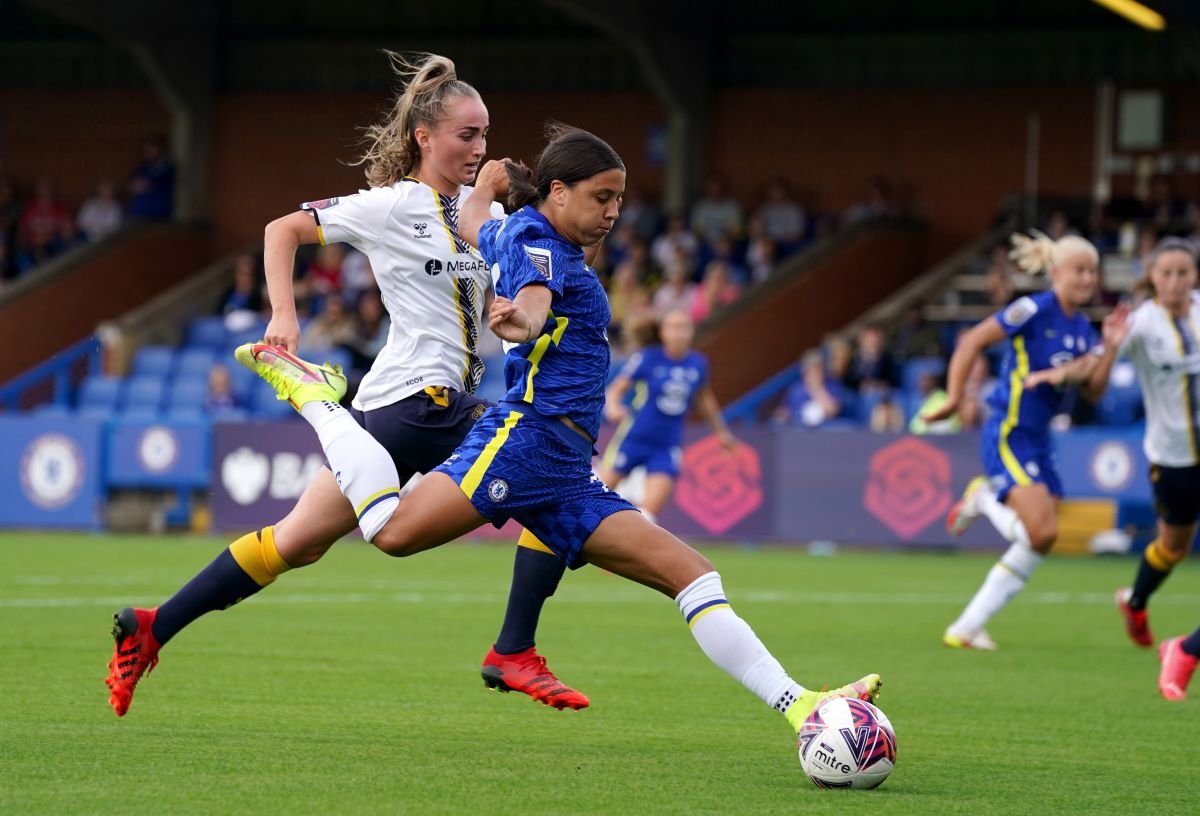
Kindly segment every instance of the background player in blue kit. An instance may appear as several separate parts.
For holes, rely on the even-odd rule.
[[[948,399],[943,407],[925,417],[928,422],[952,417],[962,399],[968,373],[982,349],[999,342],[1008,342],[998,386],[988,400],[993,411],[981,434],[981,454],[986,475],[974,479],[948,517],[948,527],[959,535],[979,516],[985,514],[1010,545],[969,604],[944,633],[943,643],[954,648],[995,649],[995,643],[983,627],[1022,588],[1057,538],[1057,511],[1062,492],[1049,434],[1050,421],[1062,409],[1063,388],[1048,383],[1026,384],[1031,372],[1060,367],[1095,350],[1094,331],[1080,308],[1092,301],[1098,285],[1098,253],[1091,243],[1074,235],[1055,241],[1037,232],[1033,238],[1015,234],[1013,257],[1025,272],[1050,272],[1052,289],[1019,299],[963,335],[951,359],[948,374]],[[1099,398],[1123,334],[1126,311],[1121,309],[1104,321],[1106,348],[1078,369],[1077,380],[1085,397],[1093,401]]]
[[[276,347],[259,343],[238,353],[311,423],[348,499],[356,509],[363,536],[389,555],[406,556],[437,547],[489,522],[498,525],[514,518],[571,566],[588,562],[672,596],[701,648],[711,660],[788,720],[796,731],[820,700],[841,695],[873,700],[881,682],[876,674],[826,693],[804,688],[794,681],[729,604],[712,562],[655,524],[599,481],[590,468],[595,438],[599,428],[610,355],[606,331],[611,315],[602,285],[584,262],[583,248],[600,242],[615,223],[625,186],[624,163],[611,147],[588,132],[560,127],[538,159],[536,173],[502,162],[488,162],[476,180],[476,194],[461,211],[460,232],[494,269],[495,299],[488,324],[506,343],[506,397],[479,420],[457,451],[401,499],[395,467],[387,451],[336,402],[346,382],[335,370],[304,362]],[[490,200],[502,195],[512,185],[508,204],[517,210],[501,222],[490,215]]]
[[[605,484],[612,489],[634,469],[641,467],[647,472],[641,510],[654,522],[669,499],[682,462],[682,440],[685,423],[693,405],[697,405],[727,449],[732,449],[737,443],[721,416],[719,404],[709,382],[709,362],[702,353],[693,349],[694,325],[688,315],[680,311],[671,311],[662,316],[659,327],[660,345],[650,347],[632,356],[606,391],[605,416],[619,424],[605,451],[599,474]],[[630,389],[634,391],[631,405],[624,402]]]

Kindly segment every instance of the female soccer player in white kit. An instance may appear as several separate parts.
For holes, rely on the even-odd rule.
[[[353,401],[353,417],[389,451],[403,484],[416,473],[425,473],[447,459],[488,406],[473,394],[484,369],[476,349],[490,278],[489,264],[458,233],[458,217],[485,152],[490,117],[476,89],[457,79],[452,61],[432,54],[414,66],[393,55],[394,66],[408,80],[388,120],[368,130],[370,145],[363,160],[370,189],[348,196],[314,201],[266,226],[264,260],[273,312],[265,340],[295,352],[300,339],[292,286],[295,253],[300,244],[347,242],[368,256],[392,321],[388,341],[363,380]],[[127,712],[138,679],[157,664],[159,648],[204,613],[229,607],[264,588],[285,571],[317,562],[338,539],[354,530],[360,517],[389,495],[373,496],[359,508],[349,505],[339,488],[340,474],[322,468],[284,520],[241,537],[159,608],[127,608],[114,615],[115,650],[109,668],[110,702],[119,717]],[[521,691],[555,708],[586,708],[587,697],[557,681],[535,649],[533,639],[542,605],[556,588],[566,565],[532,537],[524,535],[517,554],[507,614],[498,640],[485,659],[482,675],[490,687]],[[502,219],[504,209],[493,203],[490,214]]]

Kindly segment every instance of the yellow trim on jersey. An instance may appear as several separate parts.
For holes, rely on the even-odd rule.
[[[702,610],[693,617],[688,623],[689,629],[694,628],[697,623],[703,618],[714,611],[722,609],[730,609],[731,605],[728,603],[720,603],[708,607]]]
[[[554,555],[553,551],[544,544],[533,534],[526,529],[523,529],[517,543],[517,546]]]
[[[318,223],[316,226],[317,234],[319,243],[323,246],[327,245],[327,243],[323,229],[323,227]]]
[[[450,247],[450,252],[453,254],[457,253],[457,248],[455,243],[454,236],[449,224],[446,219],[440,198],[440,195],[436,189],[430,188],[433,196],[440,223],[441,223],[449,241]]]
[[[441,407],[449,407],[449,398],[446,386],[429,386],[424,389],[424,393],[428,395],[435,404]]]
[[[471,358],[474,351],[470,339],[466,312],[463,307],[459,282],[455,282],[453,289],[453,298],[460,325],[465,353],[462,380],[465,390],[471,390]],[[473,314],[474,304],[469,304]]]
[[[523,415],[516,411],[511,411],[501,427],[497,429],[495,436],[489,441],[467,473],[460,484],[460,488],[469,500],[477,489],[485,473],[495,458],[499,450],[507,440],[512,428]]]
[[[1181,387],[1185,410],[1187,414],[1187,426],[1191,450],[1195,461],[1200,462],[1200,446],[1197,435],[1195,406],[1189,383],[1188,375],[1186,371],[1181,377]],[[1163,307],[1166,314],[1166,320],[1174,333],[1182,360],[1186,361],[1188,356],[1182,333],[1171,312]]]
[[[1024,470],[1012,451],[1008,441],[1008,437],[1019,421],[1020,403],[1023,390],[1023,383],[1029,372],[1029,360],[1022,335],[1018,335],[1013,337],[1013,347],[1016,357],[1016,364],[1010,376],[1010,398],[1006,417],[1001,426],[998,449],[1002,462],[1017,485],[1027,486],[1033,484],[1033,480]]]
[[[635,396],[631,406],[630,412],[617,428],[605,451],[602,461],[604,467],[612,468],[619,452],[620,448],[633,424],[636,412],[644,405],[648,397],[648,386],[644,380],[640,380],[635,383]]]
[[[540,362],[551,344],[558,346],[569,322],[569,317],[555,317],[551,310],[550,315],[555,321],[556,327],[551,334],[543,334],[539,337],[527,359],[530,363],[530,368],[527,377],[527,384],[523,398],[525,402],[532,404],[534,397],[534,378],[539,368]]]

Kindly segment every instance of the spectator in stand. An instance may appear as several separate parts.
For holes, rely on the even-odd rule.
[[[896,363],[901,364],[912,359],[929,356],[942,356],[941,344],[936,327],[924,320],[921,304],[915,304],[906,310],[902,321],[893,334],[889,347]]]
[[[854,353],[850,343],[838,336],[830,336],[824,341],[825,369],[828,376],[846,387],[847,392],[852,392],[856,390],[855,386],[851,384]]]
[[[1063,210],[1054,210],[1048,217],[1045,229],[1045,234],[1056,241],[1068,235],[1079,235],[1078,231],[1071,226],[1069,218]]]
[[[704,276],[698,287],[694,290],[690,311],[693,322],[698,325],[710,316],[713,312],[737,299],[742,289],[733,281],[728,264],[718,259],[709,263],[705,270]]]
[[[25,257],[27,265],[36,265],[58,253],[64,248],[61,239],[65,224],[69,224],[71,220],[67,210],[58,199],[53,183],[47,178],[40,178],[36,184],[34,197],[22,209],[18,230],[18,249]]]
[[[738,237],[742,235],[744,218],[741,206],[734,198],[727,193],[724,179],[716,174],[710,176],[705,186],[705,195],[693,205],[690,215],[691,227],[703,242],[711,249],[721,237]]]
[[[204,408],[206,412],[211,412],[224,409],[233,409],[238,407],[232,389],[230,373],[227,367],[221,363],[215,363],[210,370],[208,378],[208,389],[205,399]]]
[[[313,293],[318,296],[327,296],[340,293],[342,285],[343,263],[345,255],[345,248],[340,244],[329,244],[318,247],[313,260],[306,269],[305,276],[312,288]]]
[[[1188,208],[1186,202],[1176,196],[1171,177],[1159,175],[1153,178],[1150,184],[1147,197],[1144,203],[1144,219],[1155,233],[1170,230],[1186,220]]]
[[[150,220],[167,220],[173,214],[175,186],[175,168],[167,153],[167,144],[162,136],[153,136],[143,142],[140,161],[131,173],[126,186],[129,197],[128,214],[131,218]]]
[[[653,294],[653,311],[660,316],[675,311],[690,312],[696,286],[690,279],[690,272],[681,259],[675,258],[664,270],[664,280]]]
[[[882,328],[876,325],[869,325],[860,330],[855,339],[855,347],[847,381],[848,386],[861,393],[889,391],[897,385],[897,379],[895,362],[885,347],[885,337]]]
[[[763,281],[770,277],[780,256],[780,249],[778,244],[772,239],[767,236],[763,222],[756,217],[751,219],[748,225],[748,234],[749,238],[746,250],[746,264],[748,268],[750,281],[756,283]]]
[[[259,270],[257,257],[248,253],[237,256],[234,263],[233,283],[222,298],[221,312],[225,317],[225,324],[228,331],[236,332],[249,329],[261,320],[264,304],[262,293],[263,282]]]
[[[323,311],[311,321],[304,334],[304,344],[307,349],[318,352],[340,347],[351,347],[355,341],[357,333],[354,317],[348,311],[345,300],[337,294],[326,297]]]
[[[819,349],[811,349],[801,357],[801,380],[789,387],[773,417],[774,423],[808,427],[817,427],[839,416],[848,396],[844,386],[835,379],[827,374],[822,354]]]
[[[349,345],[354,357],[352,366],[357,369],[368,369],[380,352],[387,344],[391,326],[390,319],[385,309],[378,291],[368,290],[361,294],[357,302],[355,326],[356,332]]]
[[[765,237],[784,249],[784,254],[797,248],[803,240],[807,226],[807,216],[804,210],[792,195],[787,181],[782,178],[775,178],[767,187],[765,200],[754,215],[754,219],[760,223]]]
[[[88,241],[96,241],[120,228],[124,218],[122,207],[117,198],[116,184],[110,180],[102,180],[97,186],[95,194],[84,202],[77,216],[77,226]]]
[[[735,283],[744,288],[749,282],[749,273],[739,257],[734,241],[728,236],[722,236],[711,246],[711,255],[705,265],[714,260],[723,262],[728,266],[731,278]]]
[[[916,435],[933,434],[950,434],[959,432],[962,426],[960,418],[956,415],[929,423],[923,418],[927,415],[939,410],[945,405],[948,398],[941,378],[931,372],[925,372],[918,378],[918,394],[917,407],[909,424],[909,431]],[[977,359],[977,363],[982,361]]]
[[[865,196],[863,200],[851,206],[845,214],[845,220],[849,225],[881,218],[894,217],[899,214],[899,209],[893,197],[891,186],[887,178],[878,173],[867,180]]]
[[[638,268],[632,264],[622,264],[615,269],[609,283],[608,293],[611,317],[610,326],[610,333],[620,337],[621,328],[629,314],[634,309],[637,298],[637,293],[641,286],[638,275]]]
[[[668,220],[665,232],[654,239],[651,245],[650,254],[653,261],[659,268],[664,269],[682,253],[689,259],[688,266],[689,272],[693,272],[693,265],[698,254],[699,242],[695,234],[689,230],[682,215],[674,213]]]
[[[647,245],[659,234],[661,215],[659,208],[652,203],[652,197],[645,188],[635,188],[626,191],[617,225],[631,227],[634,236]]]
[[[1012,268],[1006,245],[1000,244],[993,248],[990,254],[990,263],[985,273],[984,286],[984,291],[988,304],[998,309],[1008,304],[1013,297],[1014,289],[1011,278]]]
[[[341,262],[342,277],[341,286],[343,295],[348,299],[357,302],[365,292],[378,290],[369,260],[365,254],[358,250],[351,248],[345,255]]]
[[[1145,227],[1138,232],[1133,265],[1133,272],[1136,280],[1145,280],[1147,267],[1153,252],[1160,239],[1158,232],[1153,227]]]
[[[619,222],[610,235],[599,248],[599,255],[589,264],[595,269],[612,271],[623,262],[631,254],[634,243],[641,243],[641,240],[637,237],[631,224]]]

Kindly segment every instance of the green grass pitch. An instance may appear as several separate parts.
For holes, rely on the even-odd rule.
[[[290,574],[242,606],[201,619],[168,646],[156,671],[142,681],[128,717],[114,717],[103,686],[111,611],[125,604],[152,605],[166,598],[226,544],[222,540],[9,533],[0,540],[0,814],[306,813],[517,814],[1174,814],[1194,812],[1200,793],[1200,699],[1169,704],[1156,693],[1156,655],[1127,643],[1111,601],[1112,590],[1132,578],[1132,559],[1051,559],[990,629],[1002,648],[995,654],[951,652],[940,645],[940,632],[974,590],[993,559],[985,556],[845,552],[823,559],[785,548],[706,550],[722,571],[729,598],[799,682],[835,685],[874,670],[886,680],[880,703],[898,730],[898,767],[875,792],[817,790],[801,775],[787,723],[704,659],[669,599],[591,568],[571,573],[546,609],[538,645],[560,677],[591,695],[592,707],[580,713],[549,710],[520,695],[486,692],[476,672],[504,611],[512,549],[494,545],[456,544],[410,560],[391,560],[358,541],[339,544],[321,564]],[[1184,633],[1200,622],[1200,572],[1185,564],[1157,596],[1151,616],[1158,636]]]

